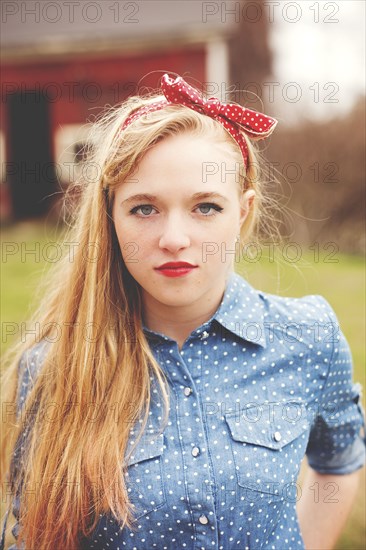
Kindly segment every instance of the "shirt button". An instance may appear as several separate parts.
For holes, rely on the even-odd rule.
[[[189,396],[192,392],[192,389],[189,387],[185,387],[183,391],[184,391],[185,396]]]
[[[280,432],[278,431],[277,430],[274,434],[274,436],[273,436],[276,442],[277,442],[281,441],[282,437]]]
[[[192,454],[192,456],[196,457],[200,454],[200,450],[199,447],[195,446],[196,447],[193,447],[191,452]]]
[[[202,514],[199,518],[199,522],[203,525],[209,524],[208,523],[209,521],[206,515]]]
[[[202,335],[202,339],[204,339],[208,337],[209,335],[210,334],[206,331],[203,331]]]

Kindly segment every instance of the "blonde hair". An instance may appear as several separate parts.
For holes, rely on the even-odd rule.
[[[151,376],[156,377],[165,409],[161,429],[165,427],[169,414],[169,389],[165,375],[152,353],[142,328],[139,287],[127,270],[120,251],[111,214],[116,186],[128,178],[146,151],[160,140],[182,132],[211,139],[226,148],[238,165],[240,184],[239,192],[253,188],[257,196],[242,228],[242,243],[258,237],[262,229],[268,235],[267,199],[261,184],[261,159],[255,145],[247,139],[249,152],[248,167],[244,167],[241,153],[237,144],[217,121],[181,105],[172,105],[139,118],[121,133],[121,126],[128,115],[141,106],[163,98],[156,94],[144,98],[135,96],[104,114],[93,126],[86,152],[86,166],[97,168],[98,174],[93,178],[82,177],[72,188],[70,194],[77,196],[77,203],[68,219],[69,227],[63,240],[79,244],[73,261],[67,256],[50,270],[47,281],[43,281],[44,299],[29,322],[41,324],[43,340],[52,342],[46,349],[20,415],[14,410],[8,414],[2,430],[2,472],[11,472],[11,499],[23,487],[40,487],[35,500],[29,490],[21,492],[19,543],[26,541],[26,547],[46,550],[80,547],[80,535],[88,537],[94,530],[101,514],[110,512],[121,525],[133,529],[133,506],[129,499],[124,477],[127,462],[125,458],[130,434],[128,421],[112,419],[111,411],[117,402],[121,411],[129,410],[129,417],[142,422],[135,446],[145,430],[151,401]],[[19,365],[27,358],[26,351],[38,344],[36,335],[30,340],[13,345],[6,355],[8,366],[2,375],[3,403],[16,403],[22,381]],[[51,422],[45,412],[51,403],[62,406],[62,412]],[[88,421],[85,412],[92,401],[100,413],[96,421]],[[98,254],[92,261],[87,261],[84,252],[92,244]],[[93,338],[85,338],[85,327],[97,329]],[[58,338],[52,341],[52,329],[56,326],[62,328]],[[19,442],[23,442],[23,455],[19,457]]]

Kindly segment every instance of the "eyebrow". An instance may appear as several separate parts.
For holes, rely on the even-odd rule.
[[[129,204],[136,201],[148,201],[153,202],[159,200],[159,197],[155,195],[143,193],[144,194],[138,194],[131,196],[123,201],[122,201],[121,205],[124,204]],[[192,195],[191,198],[192,200],[209,199],[219,199],[223,200],[227,202],[229,200],[221,194],[214,192],[199,192]]]

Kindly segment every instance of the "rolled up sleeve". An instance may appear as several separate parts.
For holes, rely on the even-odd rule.
[[[351,473],[365,465],[366,455],[365,451],[366,443],[365,415],[361,402],[361,385],[353,382],[353,363],[352,354],[347,340],[340,328],[338,320],[330,305],[326,302],[329,308],[328,317],[332,335],[332,351],[328,373],[322,389],[319,402],[312,426],[306,453],[310,467],[320,473],[328,474],[343,475]]]

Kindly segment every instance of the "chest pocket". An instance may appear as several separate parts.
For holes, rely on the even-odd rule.
[[[263,419],[253,422],[235,412],[226,412],[225,419],[229,429],[230,440],[238,484],[249,490],[283,497],[289,500],[296,499],[298,489],[296,482],[302,460],[306,449],[309,433],[309,421],[305,418],[301,419],[295,423],[291,423],[285,420],[270,422]]]
[[[166,500],[163,481],[162,464],[162,457],[164,449],[164,436],[162,433],[158,435],[144,434],[130,457],[126,454],[127,462],[126,482],[130,501],[135,505],[134,517],[137,519],[163,506]],[[131,445],[127,450],[130,451]]]

